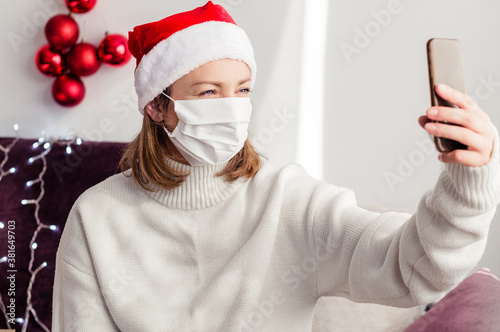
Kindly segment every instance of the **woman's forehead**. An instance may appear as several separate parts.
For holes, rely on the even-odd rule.
[[[250,81],[251,75],[249,67],[243,61],[228,59],[222,59],[209,62],[191,71],[176,82],[181,85],[187,85],[192,86],[206,83],[215,85],[228,83],[235,84]]]

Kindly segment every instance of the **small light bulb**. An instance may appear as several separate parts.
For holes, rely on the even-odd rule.
[[[37,243],[36,242],[32,244],[32,249],[37,249]]]
[[[57,230],[57,226],[56,225],[52,225],[48,228],[54,231]]]
[[[10,168],[9,172],[11,173],[15,173],[16,172],[16,168],[15,167],[11,167],[13,168]]]
[[[19,125],[18,124],[14,124],[14,130],[17,131],[19,130]]]
[[[33,185],[33,181],[28,181],[26,184],[27,187],[31,187]]]
[[[79,145],[83,144],[82,143],[82,139],[81,138],[77,138],[76,140],[76,144]]]
[[[5,226],[3,222],[0,222],[0,229],[3,229]]]
[[[33,163],[35,159],[32,157],[31,158],[30,157],[28,161],[31,165]]]
[[[44,138],[42,137],[41,136],[38,140],[38,142],[42,143],[43,141],[44,143]]]
[[[50,143],[48,142],[46,142],[43,147],[46,149],[48,149],[50,147]]]
[[[71,154],[72,152],[72,148],[69,146],[66,147],[66,152],[67,154]]]
[[[32,145],[34,149],[38,148],[39,146],[39,142],[34,142],[36,143],[32,143],[34,144]]]
[[[46,267],[47,265],[46,261],[45,263],[44,261],[42,264],[42,267]]]
[[[24,323],[24,319],[22,318],[17,318],[16,321],[21,324],[23,324]]]
[[[28,200],[27,199],[23,199],[21,202],[22,205],[27,205],[28,204]]]
[[[0,259],[0,263],[6,262],[7,260],[7,256],[5,256]]]

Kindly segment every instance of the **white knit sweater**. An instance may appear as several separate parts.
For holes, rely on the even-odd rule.
[[[53,331],[274,331],[310,331],[315,303],[319,297],[332,295],[346,297],[355,301],[372,302],[396,306],[411,306],[433,301],[459,282],[474,268],[483,253],[489,226],[500,198],[499,153],[497,143],[492,160],[480,169],[447,164],[434,189],[423,196],[415,215],[369,212],[357,206],[353,192],[310,178],[300,166],[293,164],[277,170],[266,162],[253,180],[229,183],[214,175],[225,165],[191,167],[169,161],[172,166],[191,173],[184,184],[175,190],[150,192],[140,189],[129,176],[115,175],[85,192],[75,203],[65,227],[58,250],[53,303]]]

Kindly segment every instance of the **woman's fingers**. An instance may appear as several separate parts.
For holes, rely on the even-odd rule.
[[[476,113],[480,117],[488,120],[488,122],[490,121],[489,117],[477,104],[471,97],[444,84],[438,84],[435,88],[436,93],[442,98],[455,105],[460,109],[472,111]]]
[[[439,84],[435,86],[436,93],[442,98],[446,100],[460,108],[468,110],[472,110],[478,106],[475,103],[472,98],[461,92],[451,88],[444,84]]]
[[[431,121],[427,116],[420,116],[418,120],[420,126],[425,129],[425,124]]]
[[[472,150],[476,150],[484,148],[484,141],[482,135],[479,134],[465,127],[441,123],[429,122],[424,126],[428,133],[436,137],[440,137],[450,139],[461,143],[467,146]]]
[[[442,153],[438,156],[439,160],[445,163],[453,163],[465,165],[467,166],[478,167],[485,165],[489,160],[490,158],[485,159],[485,156],[477,151],[463,150],[455,150],[448,153]]]
[[[462,109],[458,108],[444,107],[431,107],[426,114],[428,119],[433,121],[442,122],[446,122],[462,126],[471,130],[477,133],[480,133],[488,129],[486,126],[490,126],[488,121],[487,121],[476,112]]]
[[[456,163],[471,166],[481,166],[487,163],[490,159],[495,135],[489,117],[474,101],[470,96],[453,89],[445,85],[441,85],[436,86],[436,91],[439,96],[458,107],[459,108],[436,106],[428,109],[425,116],[419,117],[419,124],[432,136],[445,138],[457,141],[467,146],[467,150],[457,150],[447,153],[443,153],[439,156],[440,160],[446,163]]]

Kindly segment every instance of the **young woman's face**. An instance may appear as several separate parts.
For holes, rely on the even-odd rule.
[[[250,81],[251,75],[249,67],[243,62],[236,60],[224,59],[210,62],[197,68],[172,84],[170,90],[170,96],[175,100],[186,100],[191,99],[214,98],[248,97],[250,92]],[[167,111],[164,123],[167,128],[171,133],[179,122],[174,110],[174,103],[170,102]]]

